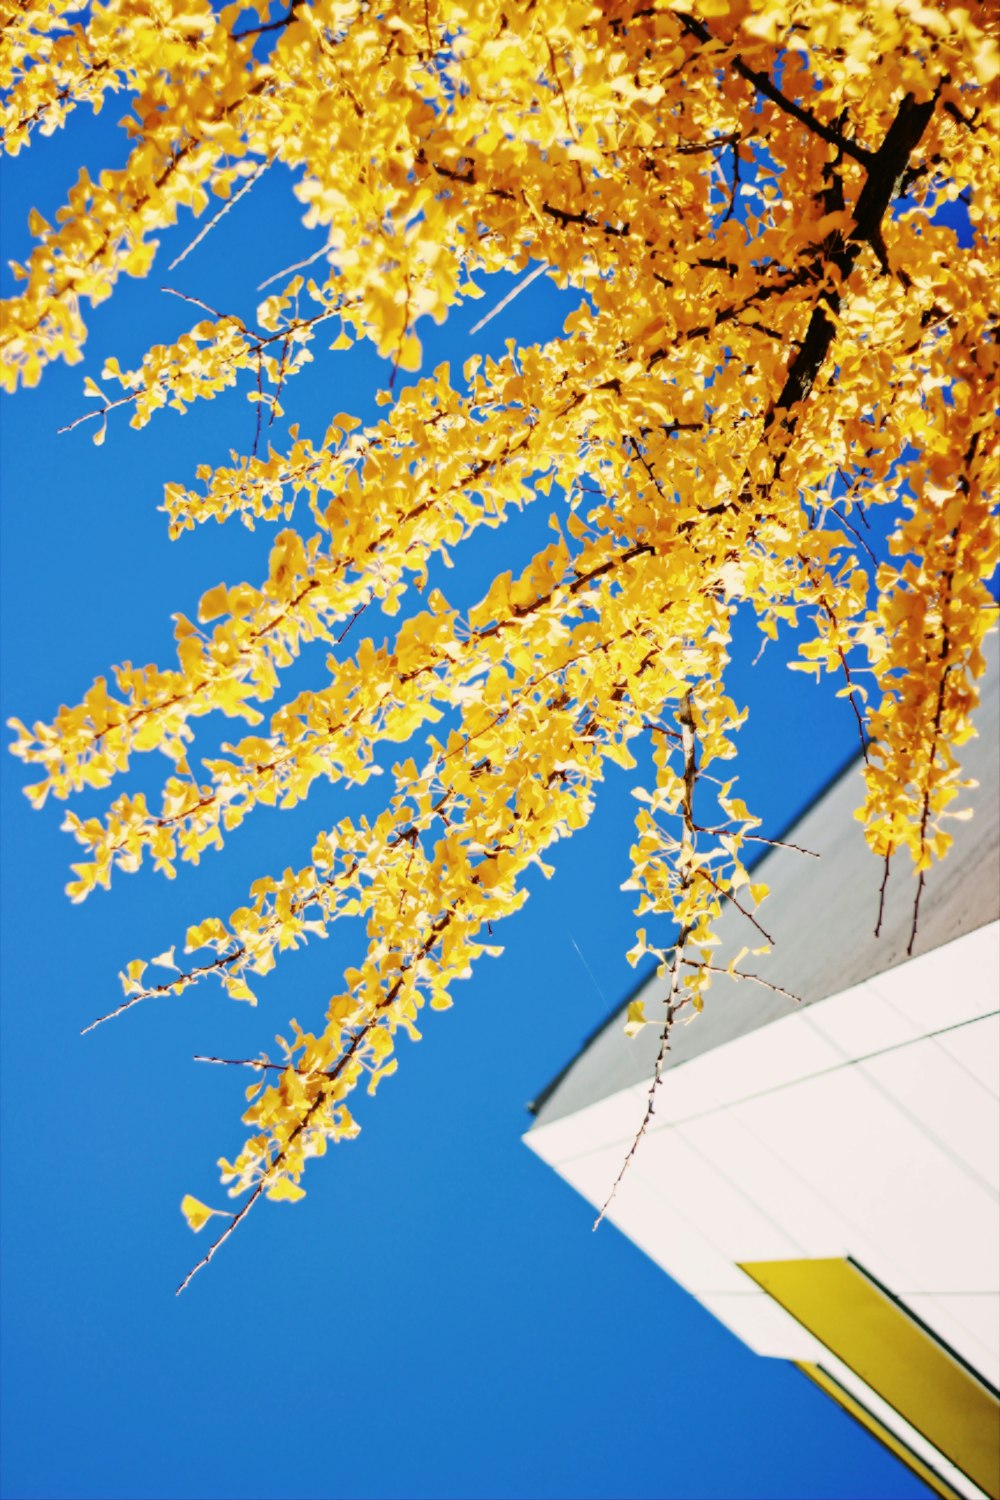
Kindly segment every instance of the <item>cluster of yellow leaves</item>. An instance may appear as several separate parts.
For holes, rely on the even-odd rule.
[[[658,972],[676,974],[671,999],[674,1012],[688,1001],[700,1012],[714,973],[728,970],[713,964],[712,950],[719,944],[713,928],[727,900],[734,902],[767,940],[753,913],[768,894],[766,884],[751,882],[741,856],[742,846],[759,822],[732,793],[733,781],[722,784],[714,798],[723,822],[713,825],[699,825],[694,802],[695,785],[711,763],[737,754],[729,735],[746,719],[719,690],[722,661],[715,662],[716,671],[691,694],[690,715],[678,714],[679,729],[660,726],[661,739],[654,751],[657,779],[654,792],[636,787],[634,794],[642,805],[636,819],[638,839],[632,850],[633,872],[623,888],[641,892],[636,914],[670,918],[668,929],[682,936],[668,948],[648,942],[645,928],[639,931],[637,944],[628,956],[633,966],[647,953],[658,957]],[[626,1029],[632,1035],[647,1022],[640,1002],[631,1003]],[[671,738],[688,757],[689,776],[680,773],[672,762],[677,756]],[[715,643],[717,657],[723,657],[725,638],[720,635]],[[768,952],[767,942],[753,951]],[[727,972],[735,978],[735,961]]]
[[[975,682],[985,669],[980,645],[991,613],[984,606],[981,580],[996,570],[1000,548],[995,509],[997,469],[995,406],[997,355],[995,344],[970,350],[970,371],[955,370],[947,410],[948,441],[926,455],[918,474],[909,466],[914,495],[906,503],[910,513],[890,540],[899,562],[879,568],[878,633],[874,655],[875,677],[883,696],[870,721],[874,740],[866,773],[868,795],[862,812],[872,847],[888,859],[896,850],[907,848],[922,875],[953,843],[944,821],[969,814],[951,807],[964,785],[957,751],[972,731],[970,713],[978,700]],[[941,392],[930,386],[925,395],[929,405],[941,400]]]
[[[129,96],[127,164],[75,183],[53,227],[35,215],[21,294],[6,305],[0,348],[5,386],[35,383],[49,360],[82,358],[84,307],[110,295],[119,276],[149,271],[160,230],[267,170],[288,170],[323,272],[277,277],[254,322],[217,310],[125,371],[114,358],[85,387],[103,431],[121,407],[135,426],[239,384],[259,409],[254,451],[165,488],[172,537],[208,521],[281,522],[262,583],[219,584],[202,598],[197,622],[176,616],[177,666],[122,666],[48,723],[18,724],[14,752],[39,772],[32,800],[108,786],[141,751],[160,750],[172,764],[157,805],[125,792],[101,816],[65,819],[86,854],[69,889],[75,900],[149,857],[164,874],[216,847],[258,804],[294,806],[320,778],[358,785],[375,773],[380,745],[413,746],[376,821],[344,819],[317,840],[309,866],[255,882],[245,905],[189,929],[187,968],[160,954],[167,979],[150,984],[142,960],[126,967],[122,1009],[213,977],[244,1002],[280,954],[349,915],[363,919],[369,946],[317,1028],[259,1060],[245,1121],[252,1134],[223,1176],[248,1207],[260,1196],[297,1198],[305,1160],[357,1132],[346,1098],[391,1071],[397,1030],[414,1036],[422,1005],[445,1007],[499,918],[520,907],[527,869],[587,819],[608,761],[628,766],[651,738],[658,780],[642,798],[631,880],[644,911],[679,929],[673,945],[638,943],[672,972],[674,1000],[700,1005],[712,976],[713,924],[724,900],[758,906],[741,854],[756,821],[726,785],[710,827],[696,824],[692,788],[703,767],[730,756],[740,716],[723,688],[734,608],[748,605],[766,637],[808,622],[795,666],[835,677],[871,744],[864,822],[878,854],[908,849],[920,874],[949,843],[942,823],[962,782],[955,750],[970,733],[996,557],[995,323],[997,18],[990,6],[914,0],[598,0],[518,0],[498,10],[462,0],[307,0],[272,18],[266,3],[214,10],[193,0],[113,0],[87,9],[52,0],[2,13],[3,142],[13,152],[111,90]],[[581,297],[560,338],[382,393],[385,416],[367,425],[339,412],[318,442],[292,427],[277,448],[261,441],[322,334],[338,351],[368,339],[397,372],[420,369],[419,323],[483,295],[483,277],[535,263]],[[430,562],[540,496],[555,501],[554,541],[463,612],[426,584]],[[327,642],[327,682],[263,712],[302,646]],[[255,730],[190,770],[195,721],[217,711]],[[421,596],[390,641],[339,645],[369,605],[395,615],[409,592]],[[864,540],[866,506],[893,514],[892,563],[874,564]],[[970,247],[933,218],[960,195],[968,208]],[[185,1199],[193,1228],[213,1211]]]

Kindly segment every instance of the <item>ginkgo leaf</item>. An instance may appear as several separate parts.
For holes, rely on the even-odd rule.
[[[202,595],[199,605],[199,619],[205,623],[225,613],[228,608],[228,588],[223,584],[219,584]]]
[[[181,1201],[181,1210],[190,1228],[195,1232],[199,1232],[212,1216],[233,1217],[225,1211],[210,1208],[188,1193]]]
[[[649,1023],[645,1014],[644,1003],[640,1000],[634,1000],[629,1003],[627,1010],[627,1017],[624,1029],[627,1036],[634,1037]]]
[[[257,997],[242,978],[236,975],[227,975],[224,980],[227,992],[230,998],[247,1002],[253,1005],[257,1005]]]
[[[289,1179],[282,1176],[267,1189],[267,1197],[273,1201],[281,1201],[296,1202],[301,1200],[305,1195],[305,1191]]]

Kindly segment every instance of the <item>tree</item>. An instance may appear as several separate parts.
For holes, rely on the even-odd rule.
[[[945,824],[963,784],[956,750],[970,733],[995,568],[996,178],[993,123],[998,54],[994,8],[880,0],[702,0],[697,14],[669,5],[558,0],[479,7],[452,0],[317,0],[277,16],[239,3],[27,0],[3,20],[4,146],[13,153],[114,91],[128,94],[126,166],[77,179],[54,227],[34,213],[21,293],[4,306],[4,384],[36,384],[49,361],[83,359],[84,311],[154,264],[157,231],[222,199],[198,240],[266,170],[283,163],[318,247],[309,261],[279,273],[253,324],[188,297],[205,316],[127,371],[113,358],[85,382],[100,443],[120,412],[134,425],[242,383],[257,409],[253,450],[164,493],[172,538],[209,520],[279,524],[265,580],[210,589],[194,622],[178,615],[175,667],[119,667],[48,723],[17,727],[14,752],[41,775],[27,790],[34,804],[111,784],[138,753],[159,750],[171,762],[158,806],[123,792],[100,818],[65,817],[84,854],[68,890],[74,901],[149,860],[166,875],[221,844],[258,804],[294,806],[319,779],[364,783],[380,745],[406,745],[383,814],[319,832],[308,867],[258,879],[227,922],[212,916],[187,930],[184,953],[127,965],[121,1011],[214,978],[241,1001],[281,953],[352,914],[366,921],[368,944],[314,1033],[296,1027],[281,1056],[233,1060],[255,1071],[244,1146],[221,1173],[240,1205],[200,1264],[207,1262],[260,1197],[296,1200],[306,1160],[358,1131],[347,1100],[395,1070],[394,1042],[492,947],[493,925],[523,904],[525,871],[588,819],[604,768],[651,742],[656,785],[640,797],[630,885],[668,938],[640,935],[631,959],[653,952],[670,981],[660,1063],[678,1010],[701,1006],[714,975],[712,923],[728,898],[754,923],[766,889],[746,874],[758,820],[707,768],[732,757],[742,713],[725,691],[735,611],[750,611],[766,639],[799,625],[796,668],[832,678],[852,706],[867,759],[864,823],[876,857],[910,856],[916,875],[913,933],[926,871],[950,844]],[[482,278],[531,265],[581,295],[560,339],[399,382],[422,368],[418,323],[483,294]],[[381,422],[337,414],[318,443],[291,426],[279,450],[269,440],[296,375],[330,337],[334,351],[368,339],[393,366]],[[428,579],[428,569],[474,531],[550,495],[554,538],[517,577],[505,571],[464,616]],[[303,645],[329,641],[328,681],[265,712]],[[191,770],[195,721],[214,712],[258,729]],[[389,617],[408,609],[391,642],[345,639],[373,603]],[[876,506],[890,534],[887,551],[865,529]],[[961,241],[942,210],[959,201],[969,222]],[[196,1230],[215,1212],[188,1197],[184,1210]]]

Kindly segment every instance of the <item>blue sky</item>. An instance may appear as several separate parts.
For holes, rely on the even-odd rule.
[[[752,1355],[609,1225],[591,1234],[592,1211],[521,1144],[526,1105],[635,981],[624,957],[636,930],[625,879],[638,772],[611,775],[590,828],[556,851],[557,871],[500,934],[507,950],[456,990],[453,1011],[428,1017],[423,1044],[404,1047],[397,1076],[357,1107],[363,1135],[312,1166],[301,1206],[264,1205],[180,1300],[173,1289],[204,1248],[178,1213],[184,1192],[221,1204],[214,1160],[237,1146],[244,1075],[192,1063],[194,1052],[253,1055],[295,1016],[308,1027],[357,953],[353,932],[282,960],[254,1013],[211,991],[142,1008],[84,1038],[79,1029],[118,1000],[118,968],[170,946],[196,918],[232,910],[256,875],[307,862],[311,834],[348,810],[378,806],[379,780],[352,794],[321,787],[292,814],[260,809],[218,854],[168,884],[147,869],[74,908],[61,893],[74,852],[57,806],[30,813],[19,763],[3,755],[3,1283],[2,1484],[5,1497],[743,1497],[857,1500],[924,1495],[923,1487],[789,1366]],[[118,660],[170,662],[172,611],[192,613],[206,587],[262,575],[269,533],[212,525],[171,545],[159,507],[163,483],[252,444],[254,414],[242,391],[133,432],[122,417],[97,449],[87,426],[59,438],[55,430],[87,409],[81,382],[113,352],[127,368],[149,345],[186,329],[198,314],[159,290],[165,282],[233,312],[252,310],[260,280],[311,249],[282,174],[272,170],[173,274],[163,269],[196,233],[189,221],[169,233],[147,283],[127,282],[92,318],[84,365],[50,369],[39,389],[5,401],[3,413],[2,597],[4,714],[44,720]],[[854,751],[857,732],[848,705],[784,668],[780,649],[750,668],[757,641],[739,641],[731,691],[752,710],[741,736],[741,793],[773,833],[799,811]],[[82,161],[94,170],[122,159],[114,102],[104,116],[74,115],[69,130],[4,163],[4,260],[26,254],[29,207],[51,216]],[[505,282],[425,338],[425,366],[555,334],[570,306],[542,277],[474,339],[468,330],[510,285]],[[289,416],[316,438],[337,409],[368,418],[389,370],[370,350],[322,358],[288,390]],[[523,562],[543,535],[551,504],[545,502],[459,550],[449,592],[473,595],[497,566]],[[296,667],[295,683],[321,680],[323,651]],[[142,786],[163,762],[129,779]]]

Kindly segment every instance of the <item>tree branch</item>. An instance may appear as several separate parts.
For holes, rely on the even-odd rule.
[[[289,25],[294,18],[294,7],[290,7],[287,13],[274,21],[247,28],[243,31],[232,33],[230,38],[234,41],[238,41],[280,30]]]
[[[854,227],[847,236],[836,233],[828,263],[838,274],[840,287],[846,282],[863,247],[867,243],[884,259],[881,222],[914,150],[932,116],[938,94],[919,105],[912,94],[907,94],[899,105],[898,111],[878,151],[866,163],[869,172],[854,210]],[[814,307],[803,343],[788,368],[782,390],[765,418],[764,434],[782,411],[785,415],[782,424],[790,432],[794,425],[788,413],[809,395],[835,336],[835,320],[841,301],[841,291],[835,286],[828,288]]]
[[[671,961],[670,980],[665,1016],[643,1119],[609,1193],[592,1227],[596,1232],[606,1214],[652,1120],[655,1110],[655,1096],[660,1085],[674,1019],[684,1002],[679,996],[684,950],[692,929],[685,924],[680,928]],[[698,772],[697,759],[697,737],[693,711],[693,696],[690,688],[678,707],[676,718],[681,727],[684,756],[684,790],[682,802],[683,835],[680,859],[682,897],[693,883],[690,861],[696,842],[693,803]]]
[[[768,75],[748,65],[737,53],[729,59],[735,71],[780,109],[793,118],[814,134],[838,148],[866,167],[872,164],[873,154],[866,148],[851,140],[834,127],[824,124],[812,111],[788,98],[772,81]],[[678,17],[685,29],[704,43],[719,41],[704,23],[687,13],[679,12]]]

